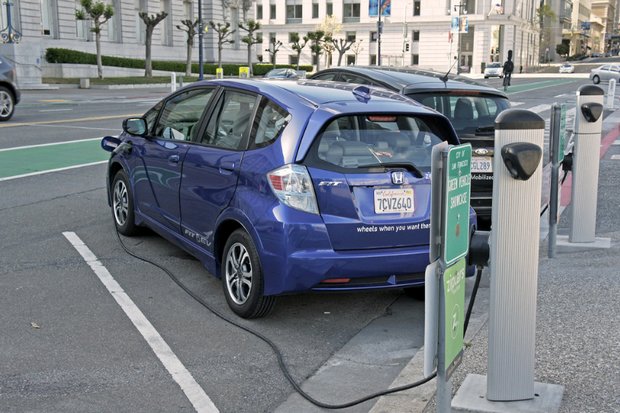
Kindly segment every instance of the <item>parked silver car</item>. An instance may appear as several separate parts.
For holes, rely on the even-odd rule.
[[[20,93],[16,83],[16,71],[14,66],[8,59],[1,55],[0,56],[0,121],[7,121],[12,117],[16,106],[20,99]]]
[[[598,84],[602,81],[608,81],[612,79],[616,79],[616,82],[620,81],[620,65],[614,64],[606,64],[592,70],[589,77],[593,82],[594,84]]]
[[[484,71],[484,78],[486,79],[490,77],[497,77],[502,78],[503,76],[503,67],[501,63],[497,62],[492,62],[487,65]]]

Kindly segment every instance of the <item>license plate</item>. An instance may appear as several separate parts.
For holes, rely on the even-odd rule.
[[[472,159],[471,169],[471,173],[493,173],[493,157],[481,157],[473,156]]]
[[[410,213],[414,212],[414,193],[413,188],[403,188],[401,189],[378,189],[374,190],[374,199],[375,213],[379,214],[400,213]]]

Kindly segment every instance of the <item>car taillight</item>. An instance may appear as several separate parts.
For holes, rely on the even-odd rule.
[[[315,214],[318,214],[318,207],[311,179],[306,168],[304,166],[293,164],[288,164],[267,174],[268,180],[272,190],[279,200],[286,205],[296,209]]]

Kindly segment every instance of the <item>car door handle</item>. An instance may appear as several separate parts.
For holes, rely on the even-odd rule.
[[[177,154],[169,156],[168,160],[172,163],[178,163],[180,158],[179,159],[179,155],[175,155]]]
[[[219,170],[220,174],[225,175],[229,175],[233,173],[235,169],[235,162],[225,161],[220,164]]]

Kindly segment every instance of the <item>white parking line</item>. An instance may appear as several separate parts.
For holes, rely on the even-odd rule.
[[[63,234],[91,268],[143,337],[174,380],[181,388],[197,412],[215,413],[219,411],[212,401],[173,352],[168,345],[132,300],[125,292],[99,260],[74,232],[63,232]]]
[[[549,104],[543,104],[528,108],[526,109],[535,113],[540,113],[551,109],[551,105]]]
[[[33,148],[61,145],[66,144],[70,144],[83,142],[101,140],[101,136],[96,138],[91,138],[75,140],[68,141],[56,142],[42,144],[26,145],[1,149],[0,148],[0,152],[12,151],[17,150]],[[46,127],[49,125],[45,125]]]
[[[27,177],[41,175],[56,172],[64,171],[74,169],[102,164],[109,162],[106,159],[105,161],[101,161],[89,163],[82,164],[59,168],[23,174],[0,178],[0,182],[5,181],[17,179]]]

